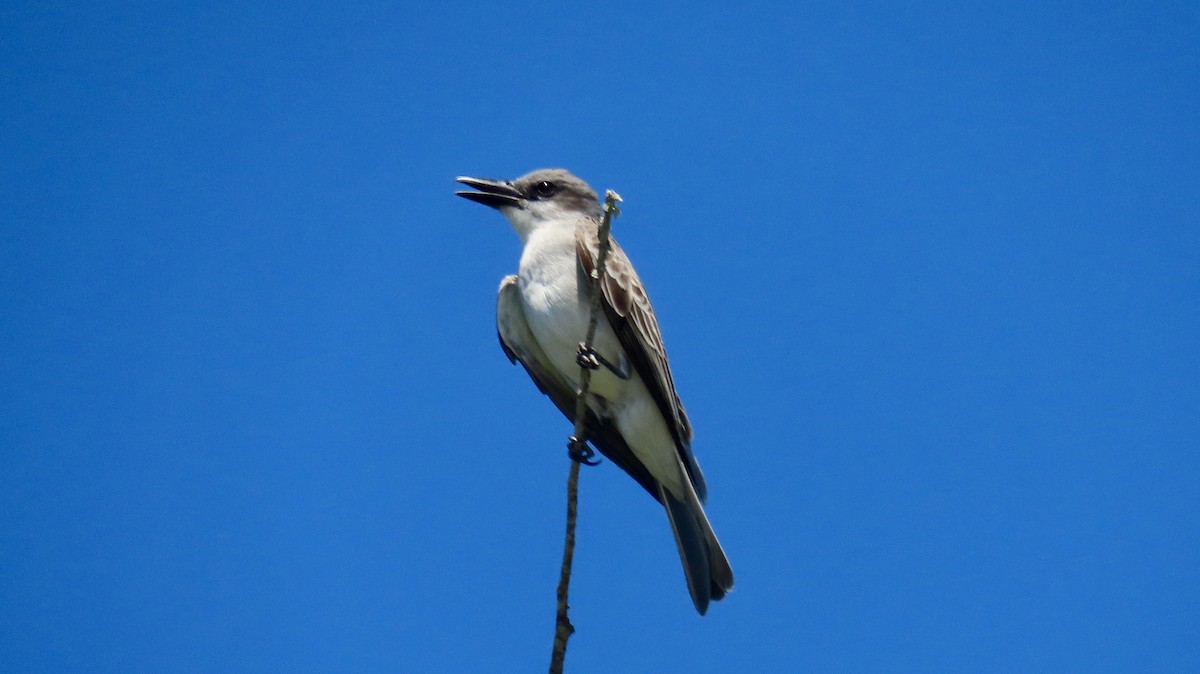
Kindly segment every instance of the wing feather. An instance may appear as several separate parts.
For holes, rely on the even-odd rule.
[[[691,478],[701,502],[707,495],[706,483],[690,447],[693,434],[692,426],[675,388],[657,318],[644,287],[626,254],[613,238],[606,261],[605,275],[601,287],[605,314],[639,375],[650,391],[675,439],[677,450]],[[576,229],[576,250],[582,274],[588,279],[595,268],[599,249],[598,227],[595,221],[585,218]]]

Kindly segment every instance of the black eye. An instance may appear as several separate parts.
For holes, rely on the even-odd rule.
[[[553,183],[549,181],[540,181],[535,185],[534,189],[537,196],[543,198],[547,198],[553,196],[557,191],[557,186]]]

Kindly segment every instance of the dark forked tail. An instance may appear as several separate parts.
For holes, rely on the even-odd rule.
[[[689,490],[687,501],[681,501],[660,484],[659,493],[672,528],[680,555],[689,591],[696,609],[702,616],[706,613],[710,600],[721,600],[733,586],[733,575],[729,562],[714,533],[694,490]]]

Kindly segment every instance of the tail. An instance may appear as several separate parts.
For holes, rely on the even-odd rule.
[[[718,541],[695,492],[685,479],[688,489],[687,500],[681,501],[659,484],[659,492],[672,528],[680,555],[689,591],[696,609],[701,616],[706,613],[710,600],[721,600],[733,586],[733,573],[728,560]]]

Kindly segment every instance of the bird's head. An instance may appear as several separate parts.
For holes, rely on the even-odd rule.
[[[498,209],[511,223],[523,240],[534,230],[545,224],[562,222],[573,226],[578,217],[600,218],[601,209],[596,194],[586,182],[563,169],[539,169],[512,181],[503,181],[466,177],[457,177],[457,181],[477,191],[456,191],[458,196]]]

